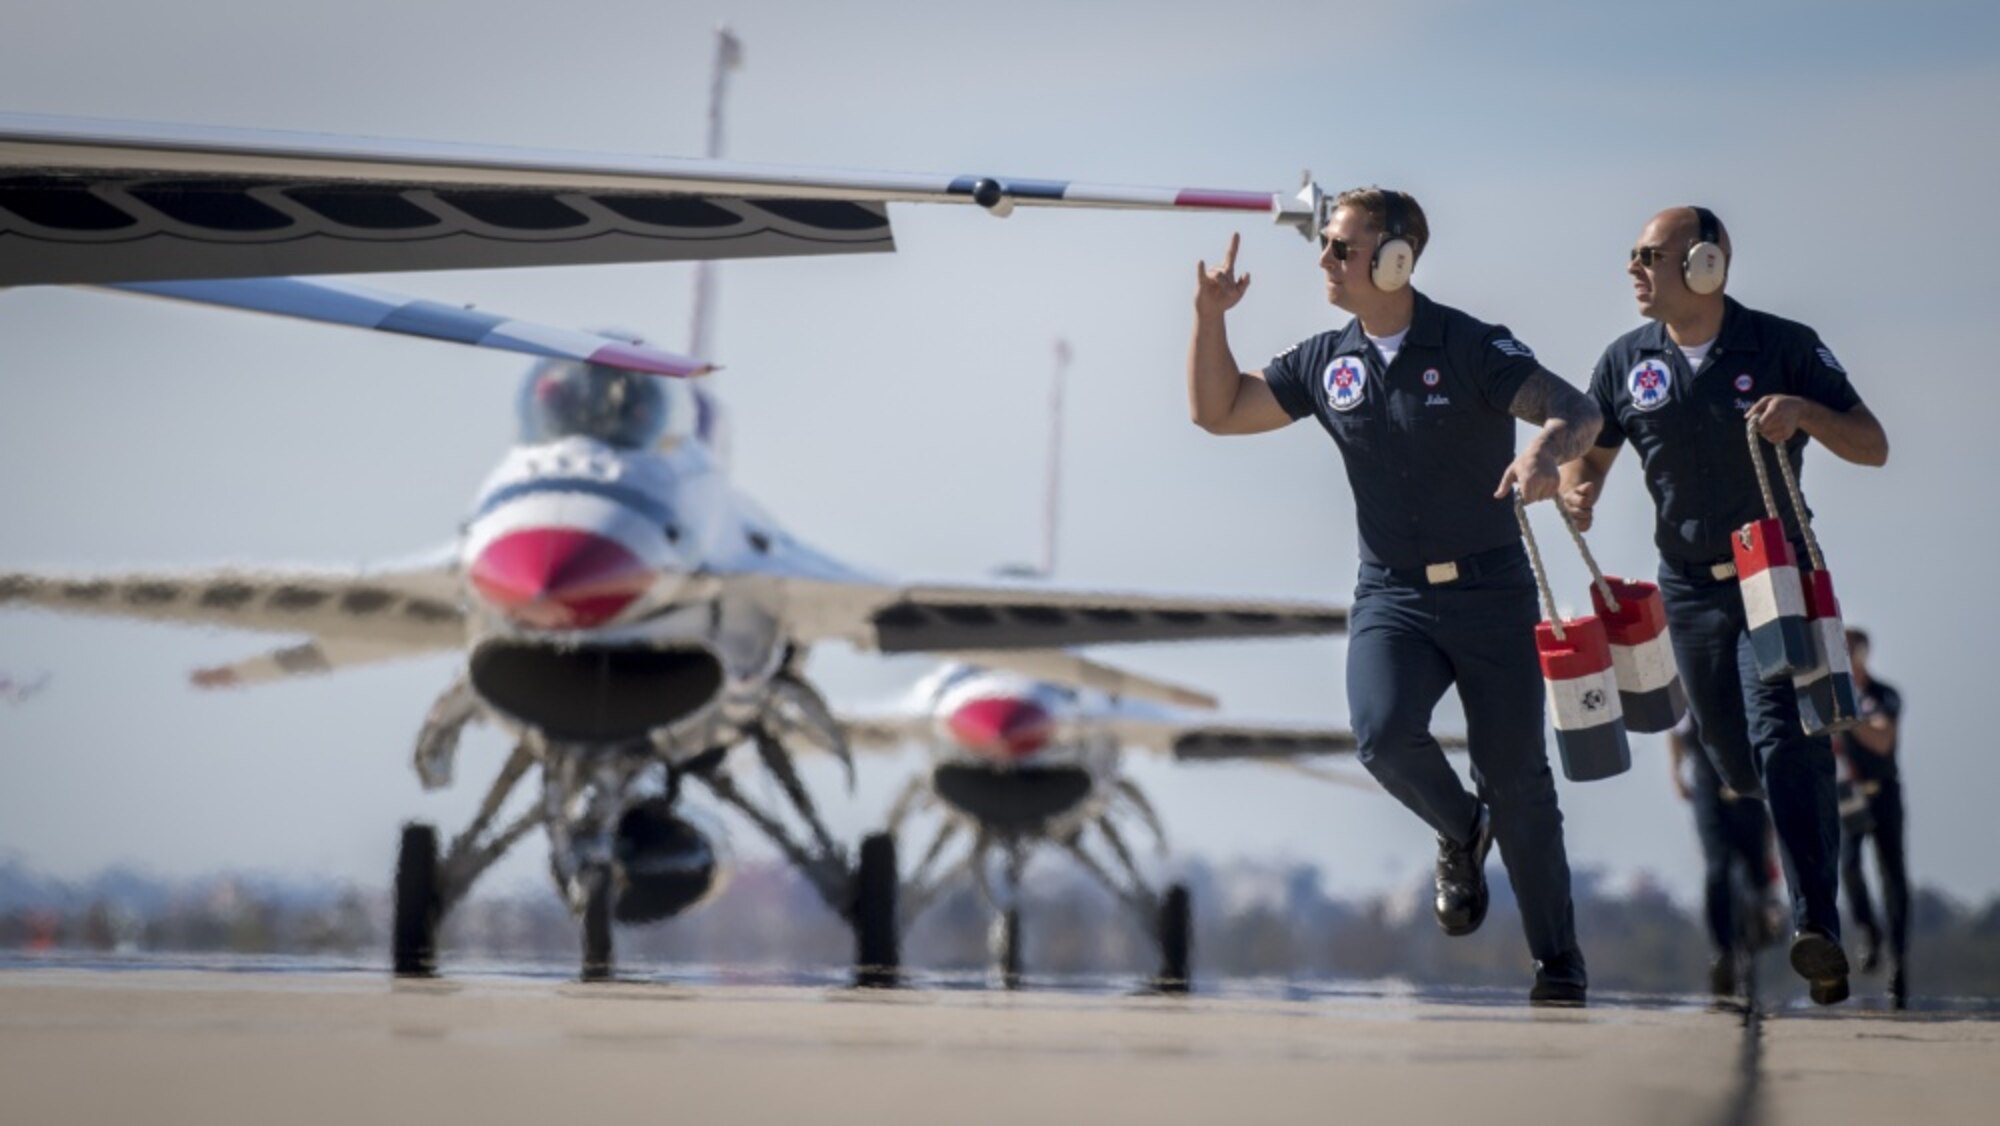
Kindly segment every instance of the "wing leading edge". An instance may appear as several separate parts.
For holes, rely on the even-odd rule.
[[[1051,590],[1044,587],[900,585],[771,575],[741,575],[727,578],[782,617],[801,642],[837,640],[886,653],[950,653],[985,650],[1043,650],[1101,644],[1315,636],[1346,631],[1347,609],[1321,602]]]
[[[1321,197],[1311,186],[1297,198],[1252,191],[1128,187],[978,175],[945,176],[778,167],[695,159],[599,154],[0,113],[0,285],[70,284],[853,253],[894,249],[886,206],[890,202],[974,203],[1003,216],[1016,205],[1261,212],[1311,232]]]
[[[225,569],[94,574],[0,573],[0,606],[19,605],[65,613],[290,634],[400,648],[409,653],[455,648],[465,643],[465,619],[452,573],[444,567],[409,571],[363,572]]]
[[[1112,721],[1110,726],[1123,743],[1168,755],[1178,761],[1277,761],[1354,754],[1358,748],[1354,734],[1349,730],[1314,723],[1249,721],[1218,721],[1165,714],[1147,714],[1134,710]],[[1434,737],[1446,751],[1465,750],[1464,736],[1443,733]]]

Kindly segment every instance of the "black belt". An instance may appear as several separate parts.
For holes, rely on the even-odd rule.
[[[1733,581],[1738,577],[1733,557],[1726,557],[1718,561],[1698,563],[1662,558],[1663,566],[1689,579],[1699,581]]]
[[[1672,560],[1660,555],[1660,565],[1683,578],[1691,578],[1697,582],[1736,582],[1736,554],[1732,553],[1707,562],[1689,562],[1685,560]],[[1792,547],[1792,560],[1797,560],[1799,570],[1806,570],[1806,563],[1812,556],[1806,549],[1806,539],[1787,536],[1783,540]]]
[[[1707,562],[1691,562],[1662,557],[1662,563],[1666,568],[1692,580],[1721,582],[1735,581],[1738,577],[1733,555]],[[1802,539],[1797,540],[1787,539],[1794,559],[1803,569],[1810,556]]]
[[[1380,564],[1364,562],[1363,567],[1373,569],[1405,584],[1424,586],[1446,586],[1469,580],[1525,562],[1525,551],[1518,540],[1492,549],[1475,553],[1457,560],[1416,567],[1391,567]]]

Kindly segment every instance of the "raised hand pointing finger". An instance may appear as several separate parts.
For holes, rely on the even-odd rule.
[[[1198,282],[1196,304],[1198,312],[1217,313],[1228,310],[1240,301],[1250,282],[1250,276],[1246,273],[1238,277],[1234,272],[1236,258],[1240,244],[1240,234],[1233,233],[1222,264],[1214,269],[1207,268],[1205,260],[1197,264]]]

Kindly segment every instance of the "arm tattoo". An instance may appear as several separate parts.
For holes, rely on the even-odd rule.
[[[1591,448],[1601,424],[1600,412],[1592,400],[1558,377],[1544,369],[1537,369],[1521,386],[1509,406],[1510,414],[1532,424],[1546,427],[1539,438],[1557,463],[1566,462],[1583,454]],[[1561,426],[1550,429],[1546,428],[1552,422],[1561,422]]]

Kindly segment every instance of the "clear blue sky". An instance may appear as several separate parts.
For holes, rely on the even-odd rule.
[[[2000,466],[1985,418],[2000,171],[2000,20],[1986,4],[1402,4],[897,5],[442,2],[74,2],[16,5],[0,48],[0,106],[15,110],[616,151],[699,152],[713,23],[732,22],[748,53],[732,89],[730,156],[755,161],[1193,186],[1289,189],[1308,165],[1329,189],[1376,181],[1416,193],[1435,231],[1416,283],[1439,299],[1512,326],[1555,371],[1580,382],[1607,340],[1637,323],[1620,266],[1638,227],[1662,205],[1704,201],[1729,222],[1738,248],[1731,293],[1819,328],[1889,430],[1895,453],[1883,472],[1810,457],[1806,482],[1851,620],[1873,629],[1878,673],[1904,688],[1913,867],[1919,880],[1977,899],[2000,890],[1989,812],[2000,783],[1985,669],[2000,619],[1988,590],[1997,537],[1984,486]],[[797,532],[846,558],[912,575],[965,576],[1035,553],[1045,388],[1055,336],[1074,344],[1061,576],[1069,582],[1341,598],[1352,590],[1353,512],[1331,443],[1310,425],[1260,439],[1217,440],[1187,424],[1181,380],[1194,260],[1220,256],[1235,219],[899,207],[896,256],[726,265],[717,333],[741,482]],[[506,357],[92,293],[17,289],[0,297],[0,566],[375,561],[446,541],[507,440],[517,365]],[[238,694],[196,694],[184,672],[262,650],[267,639],[12,613],[0,618],[0,675],[55,674],[48,691],[0,712],[0,850],[65,875],[124,860],[181,873],[237,864],[385,881],[403,817],[462,821],[477,793],[420,796],[407,764],[412,733],[452,669],[437,659]],[[1429,864],[1429,835],[1394,803],[1272,772],[1140,766],[1184,852],[1314,859],[1344,892],[1414,880]],[[686,342],[688,266],[390,277],[379,284],[558,324],[634,326],[668,347]],[[1573,861],[1622,874],[1652,871],[1692,898],[1700,870],[1688,813],[1670,794],[1658,742],[1639,738],[1631,776],[1563,791]],[[1239,712],[1342,721],[1340,643],[1115,651],[1111,658],[1214,688]],[[1246,366],[1332,323],[1308,246],[1288,230],[1249,224],[1240,261],[1256,279],[1230,330]],[[1624,458],[1593,543],[1614,573],[1653,569],[1647,500]],[[924,667],[828,653],[814,667],[840,703],[878,698]],[[873,824],[914,758],[868,764],[858,795],[834,802],[848,832]],[[466,778],[489,774],[501,748],[489,737],[468,749]],[[1555,549],[1562,589],[1583,602],[1582,570]],[[501,873],[506,881],[538,878],[539,845]]]

